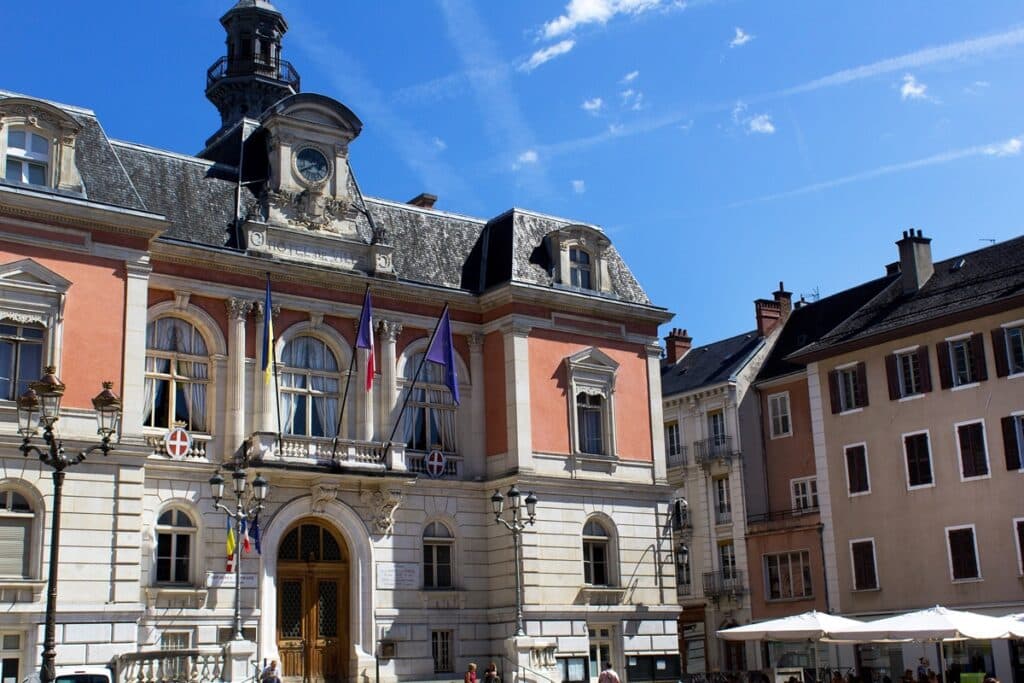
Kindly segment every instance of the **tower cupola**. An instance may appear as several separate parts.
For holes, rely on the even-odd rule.
[[[281,58],[281,40],[288,27],[283,15],[267,0],[239,0],[220,20],[227,33],[227,55],[218,59],[207,71],[206,97],[219,109],[222,120],[221,133],[244,117],[257,117],[275,103],[300,91],[300,76],[291,64]]]

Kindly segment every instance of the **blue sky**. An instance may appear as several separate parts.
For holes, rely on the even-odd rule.
[[[1018,2],[741,0],[569,0],[523,2],[274,0],[289,22],[284,55],[301,72],[303,90],[327,93],[348,105],[366,124],[350,155],[364,193],[403,201],[423,191],[439,195],[438,209],[489,217],[515,205],[597,224],[605,229],[655,303],[678,314],[670,326],[687,327],[698,344],[753,328],[753,298],[769,296],[781,280],[798,295],[828,294],[882,274],[902,230],[915,226],[931,238],[938,259],[1024,233],[1024,116],[1024,4]],[[193,154],[219,125],[216,111],[203,97],[205,70],[225,51],[219,19],[231,1],[139,2],[137,1],[20,3],[18,31],[7,31],[2,88],[93,108],[110,136]]]

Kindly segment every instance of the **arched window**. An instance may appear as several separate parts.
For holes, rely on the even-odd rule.
[[[174,317],[163,317],[149,323],[147,330],[146,374],[144,396],[144,425],[159,428],[170,428],[181,422],[190,431],[207,432],[207,387],[209,383],[209,360],[206,342],[196,327],[185,320]]]
[[[284,431],[288,434],[332,438],[336,435],[339,406],[339,368],[337,360],[333,353],[322,340],[309,336],[299,336],[287,342],[282,352],[281,363],[284,367],[280,370],[281,410]]]
[[[156,582],[186,584],[191,582],[191,566],[196,533],[196,528],[190,516],[181,509],[169,509],[159,516],[157,522]]]
[[[25,129],[12,128],[8,131],[7,144],[5,179],[10,182],[44,186],[49,186],[50,148],[50,142],[44,137]]]
[[[22,579],[30,578],[30,563],[35,515],[30,502],[24,495],[13,489],[0,490],[0,577]]]
[[[449,588],[453,585],[452,574],[452,550],[454,542],[453,535],[446,525],[439,522],[433,522],[428,524],[423,533],[423,548],[424,588],[432,589]]]
[[[584,525],[583,534],[584,583],[593,586],[606,586],[611,585],[611,578],[609,562],[610,552],[610,534],[598,521],[591,519]]]
[[[570,282],[571,286],[583,289],[593,289],[592,282],[593,282],[592,275],[591,256],[587,251],[578,247],[570,247],[569,252],[570,274]]]
[[[446,383],[444,367],[435,363],[425,362],[405,412],[405,440],[410,450],[428,451],[436,449],[450,453],[457,452],[456,406]],[[404,380],[407,388],[411,385],[425,353],[416,353],[407,360],[404,367]]]
[[[278,561],[329,562],[341,562],[346,559],[342,549],[334,535],[327,529],[317,524],[303,524],[294,528],[286,534],[279,545],[278,556]]]
[[[28,389],[28,385],[40,377],[42,369],[44,330],[41,326],[16,324],[6,321],[0,324],[0,399],[15,400]]]

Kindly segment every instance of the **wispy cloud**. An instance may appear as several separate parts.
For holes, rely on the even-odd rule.
[[[443,151],[447,148],[447,144],[444,140],[440,138],[435,136],[432,141],[435,148],[439,151]]]
[[[767,134],[773,134],[776,130],[769,114],[760,114],[750,118],[747,122],[748,126],[748,133]]]
[[[644,108],[644,94],[640,91],[629,88],[619,93],[622,102],[622,106],[631,110],[638,111]]]
[[[978,94],[989,88],[991,84],[989,81],[981,80],[977,80],[964,88],[965,93],[973,95]]]
[[[735,27],[735,35],[729,43],[729,48],[734,48],[742,46],[752,40],[756,36],[746,33],[741,27]]]
[[[571,185],[573,192],[577,194],[581,194],[585,193],[586,189],[585,185],[585,181],[580,179],[571,180]]]
[[[1020,136],[1015,136],[1003,141],[986,145],[980,145],[944,152],[927,157],[910,161],[886,165],[877,168],[808,185],[788,191],[767,195],[734,203],[729,208],[809,194],[885,176],[948,163],[971,157],[986,156],[999,157],[1014,156],[1020,153],[1022,145]]]
[[[520,71],[523,71],[528,73],[547,62],[557,57],[565,54],[571,51],[575,45],[575,40],[571,39],[566,39],[557,43],[538,50],[533,53],[528,60],[524,62],[518,67]]]
[[[529,149],[522,152],[518,155],[512,169],[517,170],[528,165],[535,165],[539,160],[539,156],[535,149]]]
[[[585,111],[595,114],[600,112],[604,105],[604,101],[600,96],[585,100],[580,107]]]
[[[580,26],[597,23],[603,25],[618,14],[636,15],[658,7],[660,0],[570,0],[566,6],[563,14],[545,23],[541,31],[543,38],[550,40],[571,33]]]
[[[637,79],[640,74],[639,70],[633,70],[625,75],[620,82],[624,84],[629,83]]]
[[[927,89],[927,85],[918,81],[912,74],[907,73],[903,77],[903,82],[900,88],[901,100],[921,100],[929,98],[926,93]]]

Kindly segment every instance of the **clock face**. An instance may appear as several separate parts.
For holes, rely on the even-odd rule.
[[[305,148],[299,152],[296,158],[296,166],[298,171],[304,179],[313,183],[317,183],[326,179],[329,173],[329,163],[325,156],[318,150],[311,148]]]

